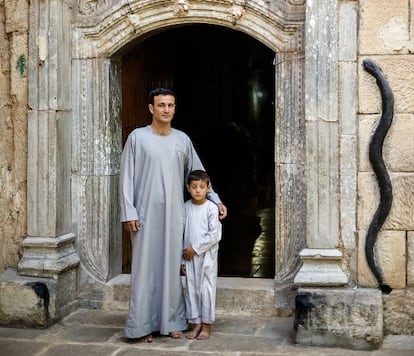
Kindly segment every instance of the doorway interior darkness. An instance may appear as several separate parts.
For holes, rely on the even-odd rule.
[[[240,32],[222,27],[209,25],[187,25],[155,33],[138,43],[122,57],[123,85],[123,141],[134,128],[148,124],[150,120],[147,104],[147,94],[152,88],[160,86],[172,88],[177,93],[177,108],[173,126],[186,132],[190,137],[212,179],[214,188],[218,192],[229,211],[228,216],[223,222],[223,234],[219,252],[219,276],[274,278],[275,243],[274,212],[274,137],[275,133],[274,82],[274,52],[259,42]],[[129,273],[130,263],[130,244],[128,235],[123,237],[123,273]]]

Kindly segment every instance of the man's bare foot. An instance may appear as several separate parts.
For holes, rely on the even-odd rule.
[[[197,338],[201,330],[202,326],[201,324],[195,324],[195,325],[191,331],[185,334],[185,337],[188,339],[193,339]]]
[[[198,334],[197,339],[198,340],[205,340],[209,338],[210,334],[211,325],[203,323],[202,326],[201,332]]]
[[[170,337],[174,339],[178,339],[182,337],[183,335],[184,334],[180,331],[172,331],[174,332],[170,332],[169,335]]]

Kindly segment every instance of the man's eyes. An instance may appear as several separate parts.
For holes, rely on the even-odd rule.
[[[170,108],[170,109],[175,107],[175,104],[157,104],[158,109],[159,108],[163,108],[167,107]]]

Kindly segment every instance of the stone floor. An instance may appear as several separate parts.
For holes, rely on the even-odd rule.
[[[176,340],[163,336],[157,336],[152,344],[129,341],[123,338],[122,333],[126,312],[111,312],[96,310],[79,309],[60,322],[45,330],[33,329],[23,329],[0,327],[0,355],[7,356],[73,356],[96,355],[102,356],[155,355],[232,355],[239,356],[252,355],[389,355],[414,355],[414,336],[387,336],[380,350],[373,351],[355,351],[336,348],[327,348],[307,347],[295,345],[292,340],[292,318],[266,318],[254,316],[249,317],[218,315],[210,339],[204,341],[190,340],[183,338]]]

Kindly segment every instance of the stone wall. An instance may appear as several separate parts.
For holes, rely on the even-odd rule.
[[[28,85],[27,77],[28,55],[28,14],[29,2],[25,0],[0,0],[0,125],[0,247],[0,273],[10,266],[15,267],[19,261],[21,249],[20,245],[26,234],[26,183],[27,161],[27,119]]]
[[[412,35],[414,27],[412,20],[414,14],[412,1],[402,0],[361,0],[359,14],[359,61],[358,65],[359,85],[359,137],[358,208],[358,285],[368,287],[375,287],[377,284],[366,263],[364,245],[366,232],[379,203],[379,193],[377,181],[368,158],[368,149],[369,141],[381,115],[381,97],[375,81],[362,67],[362,61],[366,58],[373,60],[381,67],[394,93],[395,104],[394,120],[384,143],[383,155],[393,187],[393,204],[389,215],[377,240],[377,256],[387,284],[395,290],[414,286],[414,249],[413,242],[414,220],[414,142],[413,138],[414,126],[414,57],[412,53],[414,46]]]

